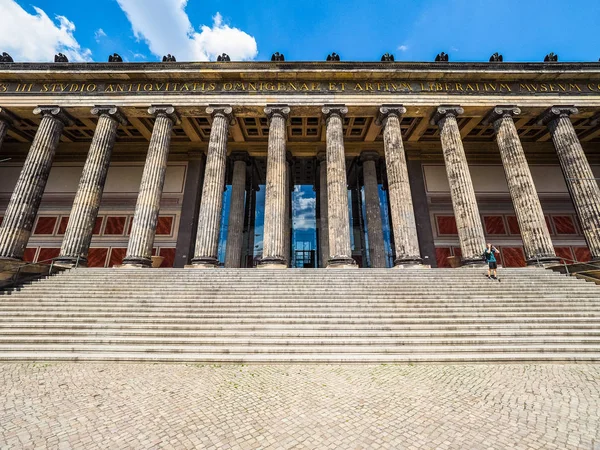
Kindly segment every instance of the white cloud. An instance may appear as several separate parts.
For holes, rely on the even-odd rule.
[[[17,61],[52,61],[55,54],[60,52],[66,55],[70,61],[91,61],[91,53],[90,49],[82,49],[73,34],[76,25],[63,16],[56,16],[55,21],[51,20],[43,10],[34,6],[35,14],[30,14],[17,4],[15,0],[0,0],[0,51],[8,52]]]
[[[409,47],[408,45],[400,45],[398,48],[398,50],[402,51],[406,51],[410,48]]]
[[[151,52],[159,58],[169,53],[175,55],[178,61],[203,61],[214,60],[222,53],[226,53],[234,60],[250,60],[255,58],[258,54],[256,41],[253,37],[239,29],[231,27],[223,22],[222,16],[218,12],[213,18],[213,23],[211,27],[203,25],[199,32],[193,27],[185,10],[188,0],[147,0],[143,2],[136,0],[116,0],[127,16],[131,24],[135,37],[146,42]]]
[[[102,28],[99,28],[99,29],[95,31],[94,35],[96,42],[100,42],[101,38],[106,37],[107,37],[107,35]]]

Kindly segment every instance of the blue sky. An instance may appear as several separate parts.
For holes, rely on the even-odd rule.
[[[507,61],[540,61],[550,51],[557,53],[561,61],[597,61],[600,56],[600,34],[597,29],[600,18],[600,1],[564,0],[390,0],[364,1],[351,0],[331,2],[312,0],[293,1],[255,0],[95,0],[0,0],[0,51],[8,51],[17,60],[50,60],[52,51],[66,51],[70,59],[105,61],[110,53],[117,52],[130,61],[154,61],[169,51],[182,60],[214,59],[222,50],[232,54],[232,59],[249,59],[268,60],[274,51],[284,52],[287,60],[322,60],[332,51],[339,53],[343,60],[378,60],[384,52],[394,53],[398,61],[431,61],[440,50],[449,53],[451,61],[487,61],[493,52],[500,51]]]

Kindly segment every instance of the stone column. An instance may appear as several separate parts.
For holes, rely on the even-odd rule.
[[[249,157],[247,152],[233,152],[230,157],[233,162],[233,171],[231,195],[226,246],[225,268],[239,268],[241,264],[243,236],[243,231],[245,215],[246,175],[246,169]]]
[[[346,171],[343,126],[343,117],[348,111],[344,105],[328,105],[321,108],[326,121],[326,143],[328,212],[329,252],[328,267],[357,267],[355,262],[351,256],[351,249],[349,219],[347,177]]]
[[[213,120],[208,148],[206,166],[198,222],[195,252],[191,268],[214,268],[218,266],[218,248],[223,198],[223,192],[225,180],[227,145],[229,126],[234,123],[232,107],[228,105],[212,105],[207,108],[206,112],[211,115]]]
[[[4,108],[0,107],[0,149],[6,136],[8,130],[13,123],[17,118],[9,111]]]
[[[380,157],[378,153],[373,151],[365,151],[361,153],[361,158],[363,170],[363,178],[365,193],[369,255],[372,268],[385,268],[386,264],[385,251],[379,194],[376,163],[379,161]]]
[[[554,106],[546,111],[538,123],[547,125],[550,131],[567,186],[593,260],[600,260],[600,189],[598,185],[569,116],[578,113],[577,108],[570,106]]]
[[[318,197],[320,213],[320,250],[322,267],[326,267],[329,259],[329,238],[328,215],[327,184],[327,168],[326,155],[323,151],[317,154],[318,164],[319,188]]]
[[[123,266],[144,267],[150,267],[160,205],[164,184],[173,125],[179,121],[173,106],[167,105],[153,105],[147,111],[156,117],[149,146],[147,157],[143,172],[132,225],[126,256],[123,261]]]
[[[87,257],[100,204],[109,167],[111,155],[116,140],[118,125],[128,123],[116,106],[96,106],[91,110],[92,114],[99,116],[94,135],[82,173],[63,240],[59,257],[56,263],[67,266],[81,265],[87,267]]]
[[[516,127],[512,117],[521,113],[517,106],[496,106],[483,123],[493,123],[496,134],[496,139],[502,160],[507,182],[521,233],[527,264],[548,263],[558,263],[543,212],[523,148],[520,141]]]
[[[286,137],[286,121],[291,109],[286,105],[270,105],[265,108],[265,112],[269,119],[270,123],[268,146],[265,205],[264,233],[263,250],[263,257],[260,263],[260,267],[285,268],[289,265],[286,256],[290,252],[285,250],[286,240],[286,224],[289,220],[286,216],[286,203],[288,203],[289,191],[287,184]]]
[[[401,267],[405,265],[421,264],[421,258],[414,210],[406,157],[401,134],[400,117],[407,111],[402,105],[383,105],[379,111],[378,122],[384,127],[383,131],[389,201],[391,213],[391,221],[396,258],[393,266]]]
[[[463,113],[463,108],[456,106],[440,106],[431,121],[432,125],[439,125],[441,142],[446,168],[455,218],[457,224],[462,256],[462,264],[467,265],[483,264],[481,255],[485,249],[485,239],[481,220],[466,157],[462,143],[456,116]]]
[[[6,210],[3,222],[0,228],[0,258],[22,260],[23,254],[28,242],[50,171],[55,154],[64,126],[73,123],[63,109],[57,106],[41,106],[34,109],[34,113],[43,115],[41,121]]]
[[[290,152],[286,152],[286,192],[287,194],[285,198],[286,202],[285,207],[285,223],[284,230],[285,228],[284,237],[285,241],[284,245],[285,253],[284,255],[290,268],[292,264],[291,251],[292,225],[292,212],[291,208],[293,191],[293,173],[292,169],[293,165],[293,158]]]

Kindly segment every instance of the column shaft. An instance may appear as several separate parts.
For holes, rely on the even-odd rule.
[[[326,267],[329,259],[329,237],[328,214],[327,183],[327,163],[325,154],[318,155],[319,159],[318,169],[319,175],[319,189],[318,196],[320,215],[320,243],[321,267]]]
[[[0,118],[0,148],[2,145],[8,130],[9,126],[8,122],[4,120],[3,121],[1,115]]]
[[[121,116],[116,107],[109,106],[92,108],[92,113],[100,116],[82,173],[63,240],[58,263],[66,265],[87,265],[87,257],[97,216],[101,201],[119,123],[126,123],[125,119]]]
[[[291,251],[292,225],[292,213],[291,208],[293,191],[292,180],[292,163],[289,159],[286,163],[286,182],[285,211],[284,240],[285,240],[284,245],[285,256],[288,266],[291,267],[292,263]]]
[[[59,107],[38,107],[33,112],[37,114],[42,114],[41,122],[35,136],[6,210],[3,222],[0,228],[0,258],[15,259],[22,259],[25,249],[27,245],[45,188],[55,154],[64,126],[71,122]]]
[[[330,256],[328,262],[328,267],[343,266],[351,266],[356,267],[356,263],[352,258],[350,236],[347,181],[343,132],[343,123],[342,116],[348,112],[344,106],[327,106],[323,108],[323,113],[326,117],[326,137],[327,149],[326,153],[327,163],[327,181],[329,242]]]
[[[207,108],[207,113],[211,114],[213,118],[209,143],[201,202],[199,214],[195,253],[192,263],[193,267],[202,268],[213,268],[218,266],[218,248],[226,166],[227,142],[229,130],[229,126],[233,119],[231,106],[211,106]]]
[[[151,259],[165,178],[173,124],[177,121],[174,108],[170,106],[162,107],[157,106],[149,108],[149,113],[156,115],[155,121],[140,185],[126,257],[123,261],[123,265],[151,267]]]
[[[370,262],[372,268],[386,268],[385,248],[384,244],[380,202],[375,159],[380,158],[376,153],[364,155],[369,152],[363,152],[363,175],[365,195],[369,252]]]
[[[539,199],[522,145],[519,138],[512,116],[521,112],[517,107],[496,107],[487,121],[493,121],[496,134],[496,139],[499,149],[508,185],[519,226],[524,247],[526,259],[528,264],[544,263],[557,261],[552,242]]]
[[[543,121],[548,125],[564,176],[588,246],[594,260],[600,260],[600,189],[598,185],[569,116],[578,112],[576,108],[568,107],[553,107],[547,113]]]
[[[482,225],[475,194],[456,118],[456,115],[463,113],[462,108],[454,107],[440,107],[432,122],[438,124],[440,129],[441,141],[449,184],[455,218],[457,225],[462,254],[462,264],[482,264],[481,256],[485,248],[485,239]]]
[[[384,125],[384,144],[388,185],[388,190],[396,258],[394,262],[395,267],[407,264],[421,264],[421,258],[416,223],[406,157],[401,134],[400,117],[407,110],[402,106],[381,106],[379,120]]]
[[[244,213],[246,189],[246,180],[247,152],[243,155],[236,155],[234,162],[230,206],[226,247],[225,268],[239,268],[241,264],[244,221],[245,217]]]
[[[270,120],[267,163],[267,177],[266,181],[263,255],[260,265],[281,268],[285,268],[288,264],[286,257],[290,253],[285,249],[286,243],[286,225],[288,221],[286,214],[286,204],[289,204],[289,198],[286,202],[286,197],[290,197],[287,184],[286,135],[286,121],[290,110],[286,105],[272,105],[264,109]]]

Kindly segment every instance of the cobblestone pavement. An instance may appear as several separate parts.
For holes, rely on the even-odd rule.
[[[71,364],[0,364],[0,448],[141,448],[280,449],[431,449],[578,448],[600,450],[600,365],[267,365]]]

